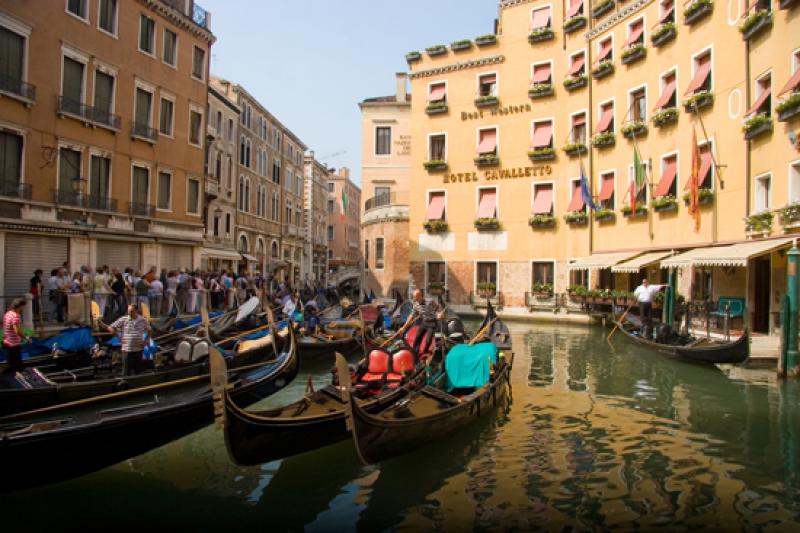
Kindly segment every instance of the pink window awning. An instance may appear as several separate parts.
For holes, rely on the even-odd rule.
[[[494,218],[496,215],[496,190],[492,189],[480,190],[480,197],[477,218]]]
[[[436,102],[444,100],[446,95],[446,86],[443,84],[431,85],[430,92],[428,98],[428,102]]]
[[[670,101],[674,94],[676,89],[676,85],[675,78],[671,77],[668,81],[663,90],[654,108],[654,111],[660,110]]]
[[[532,214],[536,215],[539,214],[549,214],[552,212],[553,194],[553,189],[551,184],[542,184],[535,188],[535,193]]]
[[[443,218],[444,211],[445,205],[445,198],[444,194],[431,194],[428,206],[426,216],[426,220],[438,220]]]
[[[584,125],[586,122],[586,117],[585,113],[581,113],[581,114],[574,116],[572,122],[573,127],[580,126]]]
[[[796,90],[800,85],[800,67],[799,67],[778,94],[777,96],[782,96],[787,93]]]
[[[552,139],[553,126],[551,122],[543,122],[534,124],[534,132],[532,144],[533,144],[533,148],[540,148],[550,146]]]
[[[658,22],[662,24],[666,22],[670,19],[674,12],[674,1],[670,1],[662,4],[663,8],[663,12]]]
[[[610,38],[600,43],[599,48],[598,55],[595,63],[599,63],[607,59],[612,49],[612,43]]]
[[[571,18],[577,15],[583,5],[583,0],[570,0],[570,7],[567,14],[567,19]]]
[[[574,56],[572,62],[568,75],[571,76],[577,75],[580,72],[584,65],[585,59],[585,55],[581,53],[580,55]]]
[[[704,84],[710,73],[711,67],[710,59],[706,57],[705,60],[700,63],[694,76],[686,90],[685,95],[689,95],[695,92]]]
[[[598,122],[597,127],[595,133],[602,133],[608,130],[613,119],[613,106],[608,106],[603,109],[601,117]]]
[[[575,181],[573,185],[572,197],[569,205],[567,209],[568,212],[581,211],[584,207],[584,203],[582,194],[580,181]]]
[[[706,146],[704,146],[699,149],[700,155],[700,168],[698,178],[700,181],[698,185],[700,188],[705,184],[706,178],[712,166],[712,159],[710,149]],[[684,190],[687,190],[691,188],[691,179],[688,179]]]
[[[489,74],[480,77],[480,83],[481,85],[492,84],[496,83],[497,76],[494,74]]]
[[[627,48],[635,43],[639,40],[643,33],[643,22],[640,20],[633,24],[630,28],[630,34],[627,40],[623,46],[623,48]]]
[[[493,153],[496,149],[496,130],[485,130],[480,132],[480,139],[478,149],[478,154],[484,154]]]
[[[535,83],[542,83],[549,82],[551,78],[551,68],[550,64],[542,64],[534,66],[534,70],[532,82]]]
[[[751,115],[758,112],[764,104],[771,94],[771,90],[768,86],[767,88],[762,90],[761,94],[759,96],[745,115]]]
[[[614,175],[610,176],[604,176],[602,179],[602,184],[600,192],[598,196],[598,201],[603,201],[611,199],[614,193]]]
[[[536,30],[548,27],[550,26],[550,21],[551,17],[550,12],[550,7],[547,8],[539,9],[533,12],[532,20],[531,25],[531,30]]]
[[[667,160],[660,180],[655,191],[655,196],[658,197],[664,196],[668,194],[676,177],[677,171],[677,164],[676,159],[672,158]]]

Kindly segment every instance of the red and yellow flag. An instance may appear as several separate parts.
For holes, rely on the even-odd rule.
[[[699,204],[699,187],[700,175],[699,177],[701,163],[700,159],[699,148],[697,142],[696,132],[693,128],[692,147],[692,153],[691,172],[689,184],[689,191],[690,199],[688,212],[694,218],[694,231],[699,232],[701,222]]]

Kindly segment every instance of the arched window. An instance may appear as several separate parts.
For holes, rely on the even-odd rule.
[[[221,154],[218,153],[216,158],[216,162],[215,166],[216,176],[218,180],[221,180],[222,168],[222,159]]]
[[[232,159],[230,155],[228,155],[227,158],[227,189],[230,190],[232,189]]]
[[[250,139],[246,139],[245,144],[245,164],[249,169],[251,166],[251,143]]]
[[[267,192],[265,185],[261,187],[262,191],[260,203],[261,215],[262,216],[266,218],[266,214],[267,210],[266,208],[267,204],[266,200]]]
[[[263,240],[260,238],[257,240],[255,254],[258,260],[259,265],[264,265],[266,257],[265,256],[265,251],[264,244]]]
[[[239,154],[240,164],[244,165],[245,163],[246,149],[246,141],[244,136],[241,136],[240,141],[240,152]]]
[[[244,176],[240,176],[239,180],[238,203],[238,208],[241,212],[245,210],[245,180]]]
[[[238,250],[241,253],[248,253],[249,250],[248,243],[246,235],[242,234],[239,239]]]
[[[249,178],[245,178],[244,199],[243,210],[250,213],[250,182]]]
[[[274,258],[279,258],[279,252],[278,245],[276,241],[273,241],[271,245],[271,256]]]

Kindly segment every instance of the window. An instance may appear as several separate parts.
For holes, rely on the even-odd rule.
[[[66,6],[67,12],[81,19],[88,20],[87,5],[87,0],[67,0],[67,4]]]
[[[174,110],[174,103],[173,101],[162,96],[160,102],[160,111],[159,130],[160,134],[167,136],[173,136]]]
[[[23,138],[19,135],[15,133],[0,130],[0,192],[5,195],[9,194],[16,195],[17,192],[15,187],[21,182],[22,172],[22,158]],[[11,187],[12,191],[6,191]]]
[[[205,79],[205,50],[202,49],[194,45],[193,50],[192,77],[193,77],[201,81]]]
[[[327,184],[327,188],[328,192],[333,193],[334,191],[334,182],[328,182]]]
[[[751,115],[758,114],[767,116],[771,115],[772,104],[771,91],[771,74],[767,73],[759,78],[755,82],[755,100],[753,104],[747,112],[746,115]]]
[[[531,19],[531,31],[533,32],[551,27],[551,6],[546,6],[532,10]]]
[[[478,130],[478,155],[497,155],[497,132],[496,128],[490,128]]]
[[[553,144],[553,120],[543,120],[541,121],[536,121],[532,123],[532,149],[535,150],[545,148],[552,148]]]
[[[605,61],[613,61],[613,35],[609,35],[609,36],[602,40],[598,42],[598,53],[597,57],[595,61],[595,66]]]
[[[375,243],[375,269],[384,269],[384,237],[377,237]]]
[[[497,97],[497,74],[493,73],[480,75],[478,78],[478,97]]]
[[[587,139],[586,116],[585,112],[575,114],[571,116],[571,142],[586,144]]]
[[[59,195],[66,193],[77,192],[81,177],[81,151],[74,149],[65,147],[61,147],[59,151],[58,186]]]
[[[771,206],[771,175],[768,174],[755,177],[755,203],[754,207],[756,213],[770,210]]]
[[[427,269],[427,285],[429,286],[433,283],[441,284],[445,287],[447,279],[446,273],[447,275],[446,263],[443,261],[432,261],[426,263]]]
[[[569,282],[571,286],[580,286],[588,288],[589,276],[588,277],[589,271],[585,269],[574,269],[570,271],[570,282]]]
[[[632,122],[647,122],[646,97],[646,87],[642,87],[629,92],[629,109],[630,117]]]
[[[272,181],[280,186],[281,180],[281,171],[280,160],[276,158],[273,162],[272,169]]]
[[[139,40],[139,50],[149,55],[154,55],[155,45],[155,21],[152,19],[142,14],[140,17]]]
[[[659,25],[663,24],[672,23],[674,24],[676,22],[675,17],[675,0],[662,0],[660,4],[660,14]]]
[[[250,180],[249,178],[245,178],[244,183],[244,195],[243,208],[245,212],[250,212],[250,195],[251,191]]]
[[[364,263],[367,268],[369,268],[369,258],[370,260],[369,251],[369,240],[365,240],[364,243]]]
[[[571,19],[577,16],[583,15],[584,9],[583,4],[583,0],[570,0],[569,5],[570,6],[566,17],[567,20]]]
[[[497,218],[498,214],[497,211],[497,190],[494,186],[490,188],[482,188],[478,189],[478,203],[477,218]]]
[[[249,245],[247,239],[245,235],[241,235],[239,241],[238,247],[238,251],[241,253],[248,253],[249,249]]]
[[[381,186],[383,187],[374,187],[375,207],[391,204],[391,191],[390,187]]]
[[[172,175],[168,172],[162,171],[158,171],[158,186],[157,209],[167,211],[171,210]]]
[[[164,33],[164,41],[162,58],[163,62],[173,67],[176,67],[177,61],[177,34],[169,29],[165,28]]]
[[[644,177],[640,188],[637,193],[636,198],[637,210],[639,206],[646,206],[649,204],[650,192],[649,187],[647,186],[651,172],[649,161],[642,161],[642,169],[644,173]],[[626,193],[626,201],[630,202],[631,195],[636,183],[636,179],[634,165],[632,164],[628,166],[628,179],[629,187]]]
[[[215,126],[218,134],[220,137],[224,136],[224,124],[223,120],[222,111],[218,110],[217,109],[216,116]]]
[[[581,51],[571,55],[570,58],[570,68],[568,72],[568,77],[577,77],[585,74],[585,51]]]
[[[102,30],[114,35],[116,34],[117,14],[117,0],[99,0],[99,6],[98,27]]]
[[[334,239],[334,229],[333,225],[328,225],[327,228],[327,238],[329,241]]]
[[[240,211],[244,211],[244,177],[240,176],[238,184],[239,191],[238,192],[238,204],[237,206]]]
[[[332,199],[328,199],[327,202],[327,209],[328,213],[334,213],[334,200]]]
[[[149,204],[149,178],[150,172],[147,167],[137,166],[133,166],[132,175],[132,203],[135,207],[134,212],[139,214],[150,212],[146,208]]]
[[[84,96],[84,80],[85,64],[70,57],[64,56],[63,61],[62,96],[61,109],[70,113],[77,115],[82,115],[82,110],[81,106]]]
[[[442,82],[437,82],[429,85],[428,91],[428,103],[446,103],[447,98],[446,83]]]
[[[8,82],[3,83],[3,90],[9,92],[23,96],[27,96],[26,91],[20,82],[25,79],[26,70],[25,65],[27,44],[26,40],[27,36],[22,35],[6,27],[0,26],[0,77],[7,79]]]
[[[623,49],[633,48],[645,44],[644,23],[644,18],[640,18],[628,24],[628,37]]]
[[[554,214],[554,189],[552,183],[534,183],[533,188],[532,215],[550,215]]]
[[[685,93],[686,96],[701,92],[713,90],[712,59],[710,50],[699,53],[693,57],[692,66],[692,79]]]
[[[89,190],[90,194],[89,201],[91,207],[102,208],[108,204],[104,201],[110,197],[110,176],[111,162],[110,158],[92,154],[90,160],[90,177]]]
[[[661,93],[659,99],[654,107],[654,111],[658,111],[677,107],[676,84],[676,72],[674,69],[669,71],[661,76]]]
[[[567,208],[566,212],[585,212],[586,208],[581,187],[581,178],[573,178],[570,183],[571,197],[570,202]]]
[[[548,261],[534,261],[532,264],[532,285],[548,284],[553,285],[554,283],[554,262]]]
[[[189,143],[195,145],[200,145],[201,141],[202,114],[195,110],[190,110],[189,139]]]
[[[234,133],[234,123],[233,119],[228,119],[227,139],[229,143],[233,141]]]
[[[94,101],[93,105],[95,109],[95,113],[94,117],[96,121],[108,124],[112,123],[111,115],[114,110],[114,95],[115,79],[113,75],[99,70],[95,71]]]
[[[699,271],[695,270],[694,272],[692,285],[693,291],[693,300],[699,301],[710,300],[713,298],[713,272]]]
[[[446,220],[446,196],[444,191],[433,191],[428,193],[428,201],[426,215],[426,221],[433,220]]]
[[[598,201],[600,202],[600,206],[604,209],[613,210],[615,209],[615,173],[613,171],[600,174],[601,189],[598,195]]]
[[[225,232],[227,237],[230,233],[231,229],[231,215],[230,213],[226,213],[225,218]]]
[[[429,142],[429,154],[428,161],[447,161],[446,142],[446,134],[433,134],[428,136]]]
[[[552,84],[552,63],[550,62],[532,64],[532,75],[531,82],[532,86],[543,84]]]
[[[477,262],[476,267],[476,284],[487,283],[493,283],[496,289],[498,288],[497,281],[498,283],[497,272],[497,263],[492,261],[493,262]]]
[[[713,144],[710,140],[709,142],[698,146],[700,162],[699,179],[698,187],[714,190],[714,175],[715,177],[712,153],[713,148]],[[691,187],[691,178],[686,180],[685,190],[689,190]]]
[[[215,169],[214,176],[220,181],[221,181],[222,175],[222,157],[220,153],[217,153],[215,161]]]
[[[391,127],[382,127],[384,126],[375,128],[375,136],[376,140],[375,149],[375,155],[391,155]]]
[[[607,132],[614,133],[614,101],[609,101],[599,105],[599,114],[598,121],[595,133],[605,133]]]
[[[677,154],[664,155],[661,159],[661,176],[655,191],[655,197],[659,197],[668,196],[677,197],[677,186],[678,180],[677,171],[678,167],[677,160]]]
[[[788,203],[800,202],[800,161],[796,161],[789,164],[789,180]]]
[[[136,90],[135,111],[134,115],[135,127],[142,128],[149,128],[151,120],[152,93],[138,86]]]

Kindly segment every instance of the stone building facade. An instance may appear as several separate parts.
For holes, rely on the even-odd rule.
[[[326,235],[328,216],[326,209],[328,196],[327,185],[331,171],[328,167],[316,160],[315,153],[311,151],[305,155],[305,196],[304,200],[305,230],[305,246],[303,268],[304,280],[324,283],[328,269],[328,249]]]
[[[350,179],[349,168],[341,167],[336,174],[329,175],[327,182],[326,210],[328,215],[326,234],[328,245],[328,259],[329,271],[349,267],[353,268],[361,266],[361,259],[360,244],[361,240],[360,231],[361,189]]]

